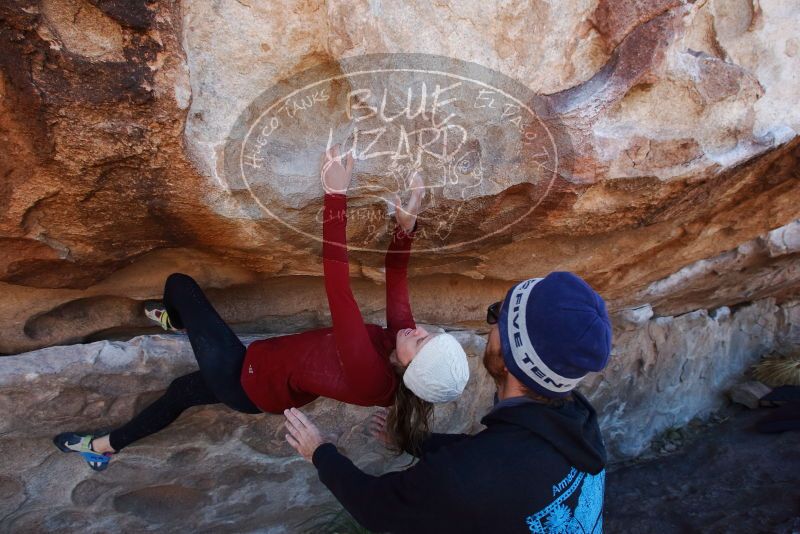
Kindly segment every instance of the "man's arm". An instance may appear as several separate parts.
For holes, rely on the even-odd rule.
[[[333,443],[326,443],[320,431],[312,421],[298,409],[285,410],[287,434],[286,439],[303,457],[312,462],[318,470],[320,479],[359,523],[372,531],[402,531],[413,532],[419,529],[419,525],[441,524],[441,509],[452,510],[467,500],[462,493],[459,477],[459,464],[448,450],[427,454],[414,465],[404,471],[389,473],[378,477],[365,474],[348,459],[339,453]]]
[[[349,278],[349,271],[346,238],[346,222],[347,198],[345,194],[332,194],[326,193],[324,197],[323,241],[323,265],[326,293],[330,309],[335,340],[339,358],[350,390],[364,399],[375,399],[385,396],[386,392],[393,389],[396,378],[378,354],[373,346],[357,303],[352,293]]]
[[[420,457],[436,452],[441,448],[461,441],[472,436],[469,434],[456,434],[432,433],[423,441],[421,448]],[[405,451],[410,453],[410,451]]]
[[[330,443],[324,443],[314,450],[312,461],[317,468],[320,479],[354,518],[367,529],[379,532],[413,531],[415,525],[428,523],[427,515],[440,508],[443,502],[451,501],[459,485],[443,478],[443,473],[433,465],[423,460],[403,471],[388,473],[381,476],[372,476],[364,473]]]
[[[470,437],[470,434],[457,434],[429,433],[422,443],[420,449],[419,457],[423,457],[427,454],[433,453],[445,446],[456,443],[466,438]],[[390,433],[387,428],[388,420],[388,410],[384,408],[373,413],[370,419],[369,426],[370,432],[372,436],[386,447],[390,448],[394,447],[393,441]],[[414,452],[407,448],[403,450],[410,455],[415,456]]]

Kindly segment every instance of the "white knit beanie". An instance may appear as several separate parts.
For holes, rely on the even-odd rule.
[[[429,402],[436,403],[448,402],[457,398],[463,391],[469,378],[469,369],[466,353],[458,342],[452,335],[445,333],[439,333],[427,342],[411,361],[403,375],[403,382],[418,397]]]

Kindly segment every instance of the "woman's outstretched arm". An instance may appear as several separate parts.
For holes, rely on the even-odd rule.
[[[406,328],[416,328],[410,304],[407,277],[407,269],[412,242],[417,229],[417,221],[416,216],[419,210],[424,191],[424,184],[419,174],[415,173],[411,182],[412,194],[408,203],[404,208],[397,197],[396,202],[396,212],[397,224],[392,234],[391,241],[385,257],[386,287],[386,302],[387,328],[392,336],[396,335],[399,330]]]
[[[327,187],[324,199],[323,238],[323,266],[326,292],[331,313],[336,346],[349,393],[356,395],[366,403],[372,401],[376,403],[385,401],[394,388],[397,379],[373,346],[359,308],[352,293],[349,278],[348,256],[346,242],[347,194],[330,192],[335,190],[346,191],[350,176],[336,181],[337,187]],[[344,168],[338,162],[330,166],[330,173],[350,173],[352,166],[352,155]],[[338,147],[334,147],[334,157],[338,157]]]
[[[387,327],[392,336],[396,335],[399,330],[406,328],[416,328],[410,304],[407,277],[407,269],[413,237],[416,230],[416,222],[411,232],[406,232],[399,223],[393,231],[391,241],[385,257],[386,295],[386,311]]]

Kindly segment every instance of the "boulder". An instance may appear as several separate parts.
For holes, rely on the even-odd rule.
[[[797,11],[789,0],[762,4],[722,1],[574,2],[511,7],[476,2],[420,4],[327,2],[99,2],[87,0],[13,0],[0,6],[4,54],[0,60],[0,127],[6,147],[0,195],[0,354],[148,332],[138,310],[143,299],[159,296],[167,274],[182,270],[196,277],[239,330],[285,332],[321,324],[318,210],[322,199],[318,159],[329,139],[353,144],[356,126],[361,134],[351,201],[350,238],[354,276],[362,279],[359,296],[377,311],[382,252],[393,207],[384,196],[403,187],[404,158],[380,156],[364,131],[385,131],[383,142],[426,152],[420,162],[431,187],[411,274],[420,320],[471,328],[511,282],[557,270],[575,271],[596,287],[616,311],[650,305],[657,314],[669,315],[797,294],[795,231],[788,226],[798,219],[798,77]],[[251,138],[264,150],[253,158],[262,172],[245,183],[229,166],[251,126],[264,123]],[[465,134],[455,153],[436,152],[411,131]],[[267,140],[264,119],[272,98],[279,98],[287,127]],[[428,114],[387,120],[392,113],[420,100],[424,83]],[[445,103],[443,91],[458,77],[460,90],[474,92],[474,99]],[[453,122],[430,124],[434,102],[453,112]],[[385,99],[384,119],[355,122]],[[384,65],[383,75],[355,79],[363,65]],[[693,273],[688,285],[671,283],[687,269]],[[413,66],[414,76],[400,76],[398,66]],[[739,249],[754,240],[762,240],[753,253]],[[524,121],[513,109],[531,109]]]
[[[96,475],[76,458],[56,452],[48,440],[57,431],[85,425],[118,425],[157,396],[174,377],[195,367],[185,338],[161,335],[142,315],[143,300],[161,297],[165,278],[182,271],[197,279],[221,315],[245,340],[330,325],[322,278],[320,154],[336,141],[357,155],[349,203],[348,233],[352,286],[367,322],[382,322],[385,313],[383,255],[398,196],[408,196],[408,174],[419,168],[426,179],[426,196],[409,274],[415,319],[456,332],[468,349],[473,375],[465,400],[439,411],[439,426],[446,431],[474,431],[492,400],[492,385],[480,366],[486,305],[501,299],[512,283],[560,269],[578,273],[602,294],[614,319],[615,347],[610,367],[581,384],[597,406],[611,457],[626,458],[640,454],[655,435],[724,405],[726,392],[761,355],[800,342],[798,236],[800,213],[800,77],[799,14],[793,1],[601,0],[548,3],[295,1],[10,0],[0,3],[0,177],[0,453],[9,460],[0,471],[0,531],[181,529],[190,519],[203,531],[290,530],[332,501],[310,467],[283,443],[280,416],[242,416],[218,407],[193,408],[174,425],[119,456],[110,470]],[[389,457],[362,432],[369,411],[319,399],[307,408],[324,426],[342,430],[341,446],[370,473],[399,467],[408,459]]]
[[[742,405],[752,410],[758,408],[760,399],[770,392],[771,388],[758,381],[751,380],[736,385],[728,392],[732,402]]]
[[[107,341],[51,347],[0,359],[0,407],[5,415],[0,422],[0,455],[10,460],[0,466],[0,530],[12,532],[85,528],[96,530],[181,530],[189,524],[202,531],[296,530],[338,509],[334,499],[318,479],[314,467],[297,455],[285,440],[282,415],[244,415],[219,406],[193,407],[166,429],[132,445],[113,458],[107,471],[94,473],[78,455],[60,453],[50,439],[60,431],[110,429],[123,423],[159,395],[173,378],[197,368],[186,336],[181,334],[138,336],[128,341]],[[647,450],[652,439],[697,417],[702,419],[727,404],[726,392],[761,355],[793,343],[788,324],[797,323],[797,302],[777,307],[773,298],[746,305],[717,321],[704,310],[675,317],[654,317],[633,329],[615,324],[615,348],[607,369],[587,377],[579,386],[596,407],[611,460],[632,458]],[[406,455],[395,457],[370,438],[366,426],[373,408],[349,406],[329,399],[318,399],[302,409],[326,432],[339,434],[338,446],[360,467],[373,475],[405,467],[411,459]],[[456,401],[436,408],[435,431],[476,433],[483,428],[479,421],[492,405],[494,385],[481,363],[486,336],[472,330],[451,330],[468,354],[471,376],[464,394]]]

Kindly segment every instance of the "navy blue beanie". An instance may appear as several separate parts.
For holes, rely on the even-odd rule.
[[[498,322],[503,358],[508,371],[530,389],[547,397],[565,397],[588,372],[599,371],[606,366],[611,350],[612,329],[604,301],[583,279],[569,272],[552,272],[544,278],[529,279],[516,285],[509,290],[504,300]]]

